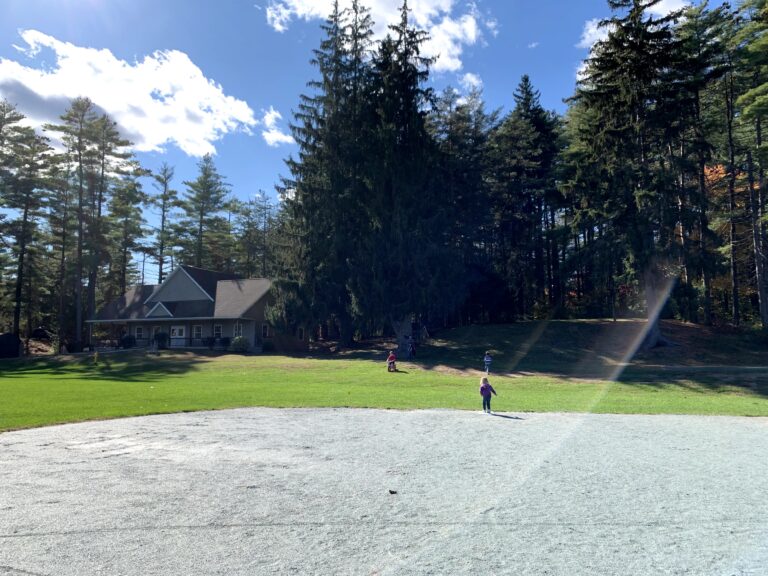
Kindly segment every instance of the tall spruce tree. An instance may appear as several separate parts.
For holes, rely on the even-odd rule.
[[[663,84],[664,72],[672,66],[676,48],[671,27],[678,14],[657,18],[649,14],[649,9],[658,4],[660,0],[608,0],[615,15],[601,24],[608,29],[608,37],[595,45],[589,59],[585,77],[578,85],[576,100],[595,112],[595,133],[590,139],[591,152],[600,156],[609,190],[620,210],[616,229],[626,247],[627,264],[644,291],[649,324],[645,347],[653,347],[659,340],[658,320],[654,314],[661,306],[662,286],[665,281],[664,263],[669,259],[664,240],[672,235],[665,215],[674,193],[674,187],[667,178],[659,178],[667,152],[663,135],[667,120],[667,105]]]
[[[291,315],[298,319],[299,309],[310,315],[302,321],[321,322],[330,320],[339,328],[341,344],[346,345],[352,340],[356,313],[351,288],[351,278],[362,264],[359,237],[361,230],[360,208],[366,197],[363,181],[362,152],[365,148],[364,116],[367,112],[369,67],[368,54],[372,23],[367,10],[354,1],[351,10],[341,11],[336,1],[323,28],[325,36],[311,61],[319,71],[319,79],[309,83],[314,93],[303,96],[291,130],[300,148],[299,158],[287,160],[292,177],[284,179],[281,189],[285,202],[287,234],[294,239],[284,257],[290,269],[289,278],[283,278],[277,287],[284,292],[294,292],[293,296],[286,295],[281,301],[304,302]]]

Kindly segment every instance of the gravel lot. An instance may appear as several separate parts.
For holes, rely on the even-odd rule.
[[[526,414],[485,415],[479,412],[324,409],[285,410],[244,409],[147,417],[60,426],[0,434],[0,575],[96,575],[413,574],[638,575],[645,574],[736,575],[768,573],[768,419],[723,417]]]

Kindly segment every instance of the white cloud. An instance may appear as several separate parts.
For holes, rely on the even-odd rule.
[[[214,143],[228,133],[242,131],[249,133],[257,123],[253,112],[246,102],[225,94],[221,85],[207,78],[185,53],[176,50],[158,51],[132,63],[116,58],[110,50],[76,46],[35,30],[22,30],[20,34],[27,47],[16,47],[30,59],[43,61],[41,51],[50,50],[55,55],[54,63],[41,68],[26,66],[16,61],[0,58],[0,94],[12,101],[33,123],[56,122],[73,98],[85,95],[116,121],[124,134],[133,141],[137,151],[158,151],[173,143],[188,155],[197,156],[215,152]]]
[[[581,38],[579,42],[576,46],[580,48],[585,48],[590,49],[597,42],[603,40],[607,37],[609,28],[605,27],[598,27],[600,20],[598,17],[585,22]],[[665,16],[673,12],[691,5],[690,0],[661,0],[659,3],[648,9],[649,13],[656,16]]]
[[[484,23],[486,27],[493,37],[497,37],[499,33],[499,25],[498,21],[494,18],[488,18]]]
[[[576,46],[580,48],[584,48],[591,49],[593,45],[599,41],[604,40],[608,35],[608,27],[599,27],[600,19],[596,18],[587,21],[585,23],[581,38],[579,42]]]
[[[459,0],[422,0],[411,4],[411,17],[414,24],[420,28],[429,31],[431,38],[424,46],[424,56],[437,58],[432,70],[443,72],[460,70],[462,66],[461,56],[465,47],[475,45],[482,37],[483,26],[495,37],[498,32],[498,23],[492,17],[482,17],[474,3],[465,4],[463,11],[458,6]],[[331,11],[334,0],[271,0],[266,10],[267,21],[272,28],[279,32],[285,32],[289,28],[292,21],[298,19],[307,21],[325,19]],[[371,9],[371,16],[375,23],[374,34],[376,38],[383,38],[388,31],[388,26],[400,22],[400,0],[371,0],[365,4]],[[340,0],[340,8],[349,6],[349,0]]]
[[[282,115],[270,105],[269,110],[265,111],[260,122],[266,129],[262,131],[262,135],[267,144],[272,147],[276,147],[282,144],[292,144],[295,142],[291,135],[284,132],[277,126],[277,122],[282,119]]]
[[[672,12],[679,10],[691,4],[691,2],[684,0],[663,0],[648,10],[653,14],[659,16],[665,16]]]
[[[539,46],[539,42],[533,42],[531,43],[530,43],[526,46],[530,49],[534,49],[538,47]]]
[[[474,88],[479,89],[483,87],[483,82],[479,75],[472,73],[466,73],[458,80],[465,91],[469,91]]]
[[[586,80],[587,75],[586,75],[588,63],[587,59],[581,61],[576,70],[576,78],[578,82],[582,82],[582,81]]]

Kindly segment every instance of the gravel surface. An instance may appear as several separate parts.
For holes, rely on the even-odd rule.
[[[646,574],[737,575],[768,573],[768,507],[765,488],[768,476],[768,418],[559,414],[483,414],[479,412],[324,409],[242,409],[225,411],[157,416],[59,426],[0,434],[0,575],[100,575],[409,574],[642,575]]]

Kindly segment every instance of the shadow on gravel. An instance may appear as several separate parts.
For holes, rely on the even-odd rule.
[[[120,382],[147,382],[165,379],[169,376],[182,375],[195,371],[203,364],[214,358],[216,354],[206,354],[186,352],[179,352],[155,354],[142,351],[123,352],[100,354],[97,363],[93,356],[66,356],[42,359],[23,359],[0,363],[0,379],[27,378],[38,376],[43,377],[53,376],[63,379],[89,379]]]
[[[524,420],[524,419],[520,417],[507,415],[503,414],[493,413],[492,411],[491,415],[495,417],[506,419],[515,420]]]

